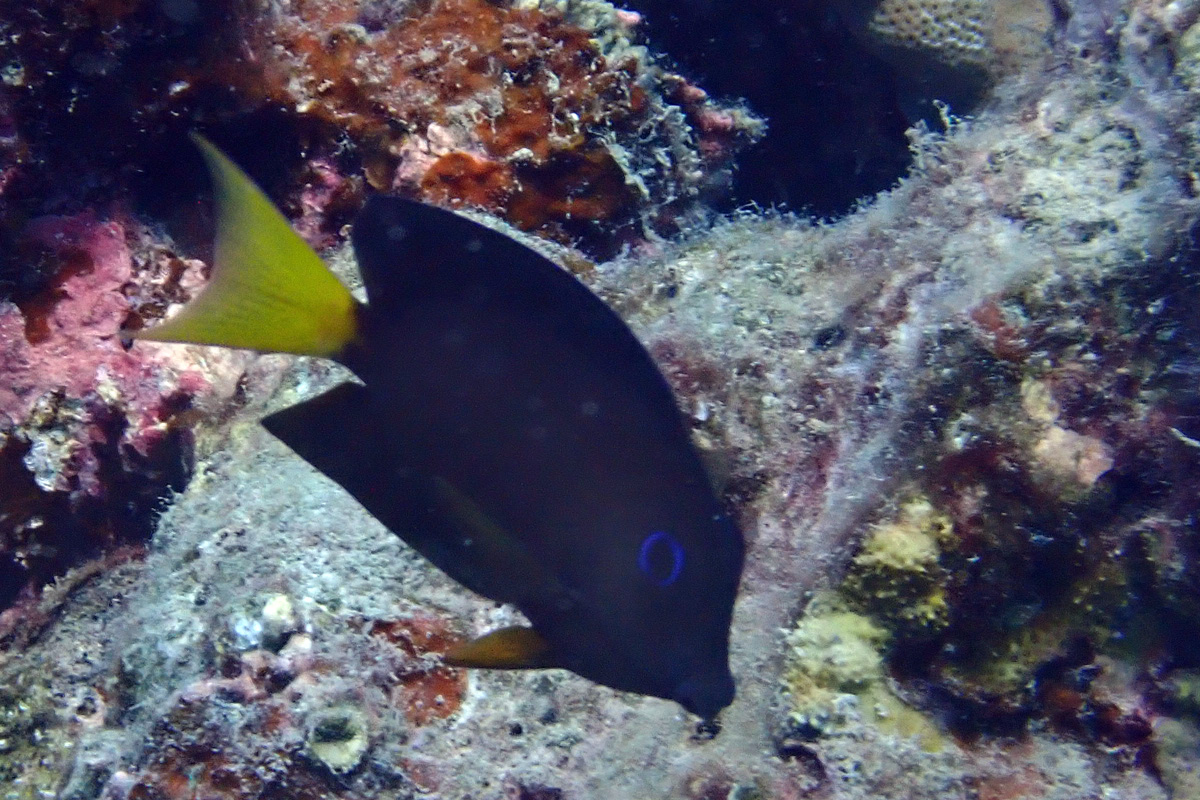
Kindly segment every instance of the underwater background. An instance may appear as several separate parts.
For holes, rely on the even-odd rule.
[[[1200,212],[1200,0],[646,0],[620,8],[598,0],[0,0],[0,799],[501,798],[505,800],[879,798],[1200,798],[1200,261],[1194,240]],[[347,380],[328,360],[121,340],[120,330],[155,326],[198,294],[212,270],[214,207],[193,131],[216,142],[258,182],[346,284],[361,289],[348,232],[367,196],[390,192],[461,210],[542,253],[582,280],[627,322],[667,377],[719,495],[745,536],[746,556],[729,638],[737,698],[709,725],[668,700],[615,691],[564,671],[462,671],[439,657],[470,636],[522,621],[515,609],[469,593],[418,555],[257,422]]]

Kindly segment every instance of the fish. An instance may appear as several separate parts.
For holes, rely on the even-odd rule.
[[[129,339],[188,343],[323,357],[344,364],[356,379],[261,419],[265,429],[346,491],[375,518],[448,576],[478,595],[518,607],[530,624],[494,630],[449,651],[444,660],[455,667],[502,669],[561,668],[613,689],[672,700],[705,720],[713,720],[736,696],[729,661],[730,625],[744,558],[743,536],[714,491],[670,386],[643,345],[614,311],[572,274],[508,235],[453,211],[399,196],[371,195],[353,223],[350,235],[367,298],[359,303],[245,173],[208,140],[194,133],[214,185],[216,228],[213,271],[207,286],[172,318],[125,334]]]

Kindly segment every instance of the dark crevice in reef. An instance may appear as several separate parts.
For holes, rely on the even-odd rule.
[[[25,571],[17,564],[11,560],[3,559],[0,563],[0,609],[8,608],[14,603],[25,583]]]
[[[3,56],[22,67],[19,87],[0,92],[0,144],[18,147],[21,169],[14,170],[0,197],[0,298],[36,294],[55,276],[32,268],[14,255],[27,220],[47,214],[71,215],[82,210],[109,209],[126,197],[126,185],[147,176],[141,152],[171,127],[188,125],[175,110],[179,104],[173,95],[213,53],[236,52],[237,21],[244,0],[216,0],[204,3],[132,3],[116,1],[40,3],[0,0],[0,34],[8,34]]]
[[[85,492],[74,478],[67,478],[63,489],[46,489],[37,483],[26,460],[33,446],[22,435],[10,435],[0,448],[0,493],[4,498],[0,519],[0,612],[12,606],[27,588],[36,590],[67,573],[71,569],[123,546],[144,544],[150,537],[168,497],[184,488],[192,472],[192,434],[185,427],[170,427],[143,455],[121,439],[129,423],[118,409],[101,408],[93,410],[94,425],[103,432],[98,441],[87,446],[98,463],[97,476],[105,489],[95,495]]]
[[[303,209],[288,207],[286,200],[294,190],[309,141],[320,141],[333,135],[319,124],[296,116],[277,106],[268,105],[239,115],[233,122],[223,121],[201,125],[181,123],[146,142],[139,156],[143,171],[129,177],[128,187],[133,209],[148,218],[161,220],[179,249],[195,257],[212,260],[211,184],[200,153],[188,138],[190,132],[200,132],[214,142],[249,174],[287,213],[298,214]],[[194,92],[194,100],[201,109],[220,107],[218,93],[213,87],[204,87]],[[340,219],[341,225],[350,222],[358,206],[354,204]]]
[[[629,4],[646,15],[649,40],[715,97],[743,98],[752,110],[768,119],[768,135],[740,156],[728,207],[754,203],[763,206],[781,206],[828,216],[844,213],[858,200],[891,186],[906,172],[911,159],[905,132],[911,123],[902,110],[897,82],[890,67],[863,47],[852,35],[848,22],[819,0],[753,0],[743,3],[719,3],[706,0],[634,0]]]

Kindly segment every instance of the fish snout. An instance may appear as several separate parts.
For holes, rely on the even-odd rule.
[[[713,720],[719,712],[733,701],[735,694],[735,687],[732,677],[728,671],[719,671],[711,673],[691,676],[680,683],[673,692],[673,699],[690,712],[706,720]]]

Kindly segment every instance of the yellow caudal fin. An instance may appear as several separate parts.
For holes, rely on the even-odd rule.
[[[191,138],[201,150],[214,184],[217,217],[214,267],[208,286],[175,316],[158,326],[125,333],[131,338],[170,342],[182,342],[330,357],[339,354],[356,336],[357,302],[252,180],[214,145],[196,133]]]

